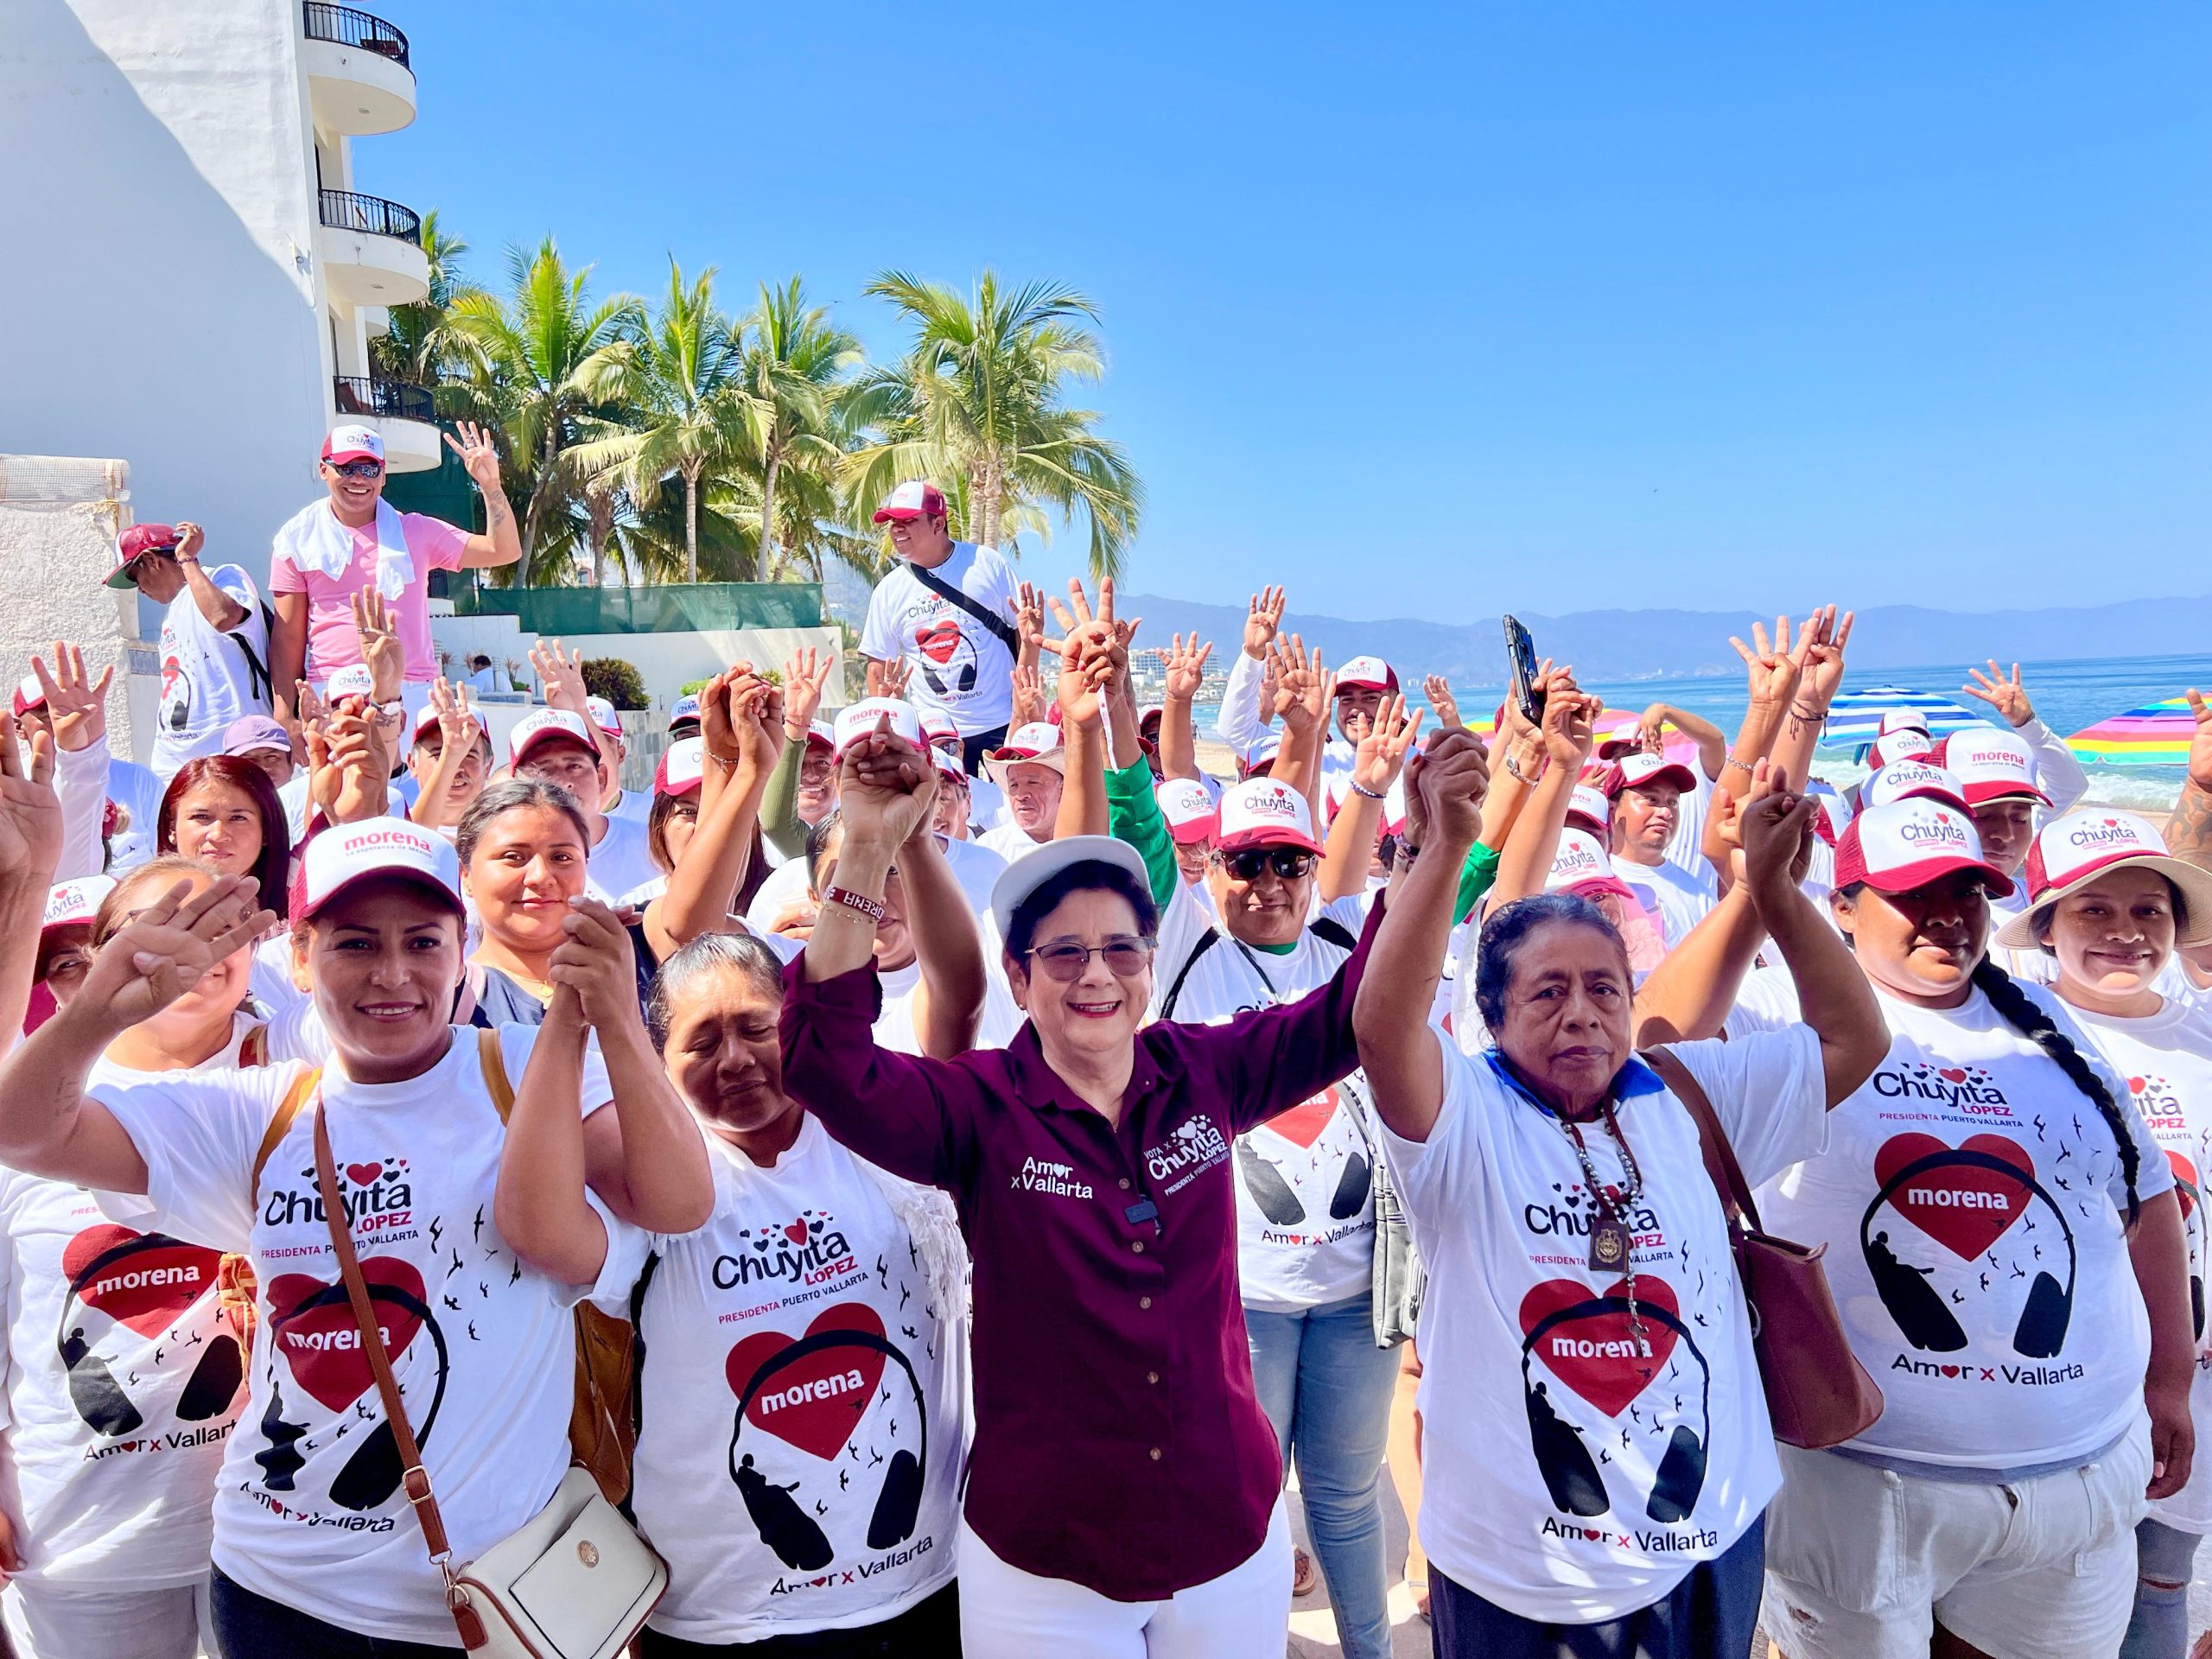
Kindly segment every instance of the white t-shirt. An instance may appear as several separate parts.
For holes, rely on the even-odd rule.
[[[1345,1300],[1371,1287],[1374,1229],[1372,1116],[1363,1072],[1356,1070],[1338,1084],[1236,1139],[1238,1265],[1243,1302],[1259,1311],[1288,1313]],[[1214,912],[1198,890],[1179,882],[1162,914],[1150,1018],[1162,1018],[1167,993],[1182,976],[1172,1017],[1180,1023],[1224,1024],[1241,1013],[1296,1000],[1327,982],[1351,950],[1306,929],[1291,951],[1280,954],[1239,944],[1223,929],[1184,975],[1199,943],[1215,932]],[[1363,924],[1362,895],[1326,906],[1319,912],[1357,938]]]
[[[207,620],[188,585],[165,609],[158,636],[162,681],[149,767],[164,782],[189,760],[219,752],[224,728],[245,715],[270,711],[266,692],[256,696],[245,652],[249,649],[265,671],[270,646],[257,587],[238,565],[226,563],[204,569],[212,584],[245,608],[247,615],[236,629],[226,634]]]
[[[942,714],[965,738],[1006,726],[1011,719],[1014,658],[1004,642],[969,610],[925,587],[906,561],[899,559],[874,589],[860,645],[864,656],[884,662],[905,660],[913,670],[906,696],[925,714]],[[955,542],[946,560],[929,572],[933,579],[967,595],[1013,626],[1019,589],[1008,564],[995,549]]]
[[[1710,809],[1714,783],[1705,776],[1701,762],[1694,757],[1686,763],[1695,782],[1693,789],[1682,791],[1677,800],[1675,825],[1664,855],[1667,861],[1693,879],[1713,880],[1711,863],[1703,855],[1701,845],[1703,827]]]
[[[1680,944],[1691,931],[1717,903],[1717,880],[1708,864],[1701,877],[1663,859],[1656,866],[1643,865],[1616,854],[1610,858],[1612,872],[1635,892],[1640,903],[1659,925],[1664,944],[1669,950]]]
[[[2005,1022],[1978,989],[1958,1008],[1927,1010],[1875,989],[1893,1045],[1874,1075],[1830,1114],[1829,1148],[1759,1193],[1768,1230],[1809,1246],[1827,1243],[1826,1270],[1854,1351],[1885,1396],[1883,1416],[1850,1446],[1880,1459],[1972,1470],[2019,1470],[2087,1461],[2120,1437],[2140,1414],[2150,1333],[2121,1229],[2126,1196],[2113,1135],[2094,1105],[2040,1049]],[[2020,985],[2105,1076],[2139,1152],[2139,1197],[2147,1199],[2172,1187],[2172,1176],[2128,1093],[2067,1007],[2042,986]],[[1796,1021],[1796,999],[1777,994],[1777,969],[1753,972],[1728,1023],[1732,1034]]]
[[[302,1112],[270,1156],[256,1192],[249,1173],[272,1115],[302,1066],[289,1064],[87,1090],[115,1114],[148,1164],[149,1198],[100,1195],[101,1208],[115,1218],[251,1255],[257,1282],[257,1322],[246,1408],[227,1445],[215,1493],[213,1562],[241,1586],[343,1628],[406,1642],[452,1646],[454,1629],[381,1425],[382,1411],[340,1283],[313,1177],[312,1113]],[[567,1287],[527,1268],[504,1246],[491,1214],[503,1134],[480,1069],[476,1033],[460,1027],[447,1056],[421,1077],[387,1085],[353,1084],[335,1060],[322,1073],[332,1147],[365,1278],[389,1323],[383,1326],[456,1557],[466,1561],[534,1517],[550,1498],[569,1462],[575,1303],[588,1294],[622,1295],[626,1286]],[[518,1084],[537,1032],[511,1025],[499,1032],[508,1075]],[[611,1097],[604,1066],[588,1054],[581,1097],[596,1106]],[[601,1210],[613,1239],[626,1230]]]
[[[954,840],[940,836],[938,840],[971,909],[980,917],[989,915],[992,888],[1007,865],[1004,855],[972,840]]]
[[[2212,1342],[2208,1342],[2207,1281],[2212,1264],[2212,1241],[2204,1197],[2208,1172],[2212,1172],[2212,1008],[2198,1001],[2169,998],[2158,1014],[2138,1019],[2112,1018],[2076,1007],[2070,1010],[2106,1060],[2124,1077],[2134,1103],[2162,1149],[2177,1185],[2187,1243],[2190,1304],[2198,1356],[2190,1402],[2201,1442],[2212,1446]],[[2179,1493],[2152,1503],[2150,1516],[2171,1527],[2200,1535],[2212,1531],[2212,1460],[2193,1466],[2190,1479]]]
[[[642,1431],[636,1452],[634,1503],[639,1527],[670,1563],[670,1590],[649,1622],[657,1631],[708,1646],[752,1643],[791,1632],[874,1624],[903,1612],[952,1580],[963,1452],[966,1313],[955,1253],[945,1295],[931,1274],[931,1258],[886,1193],[893,1178],[869,1172],[808,1116],[793,1146],[766,1169],[709,1134],[717,1199],[712,1217],[698,1232],[649,1240],[660,1256],[643,1302]],[[635,1232],[620,1276],[632,1281],[643,1268],[647,1240]],[[906,1208],[931,1203],[931,1194],[899,1185]],[[957,1240],[947,1205],[940,1238]]]
[[[588,850],[586,865],[588,892],[611,906],[621,896],[661,874],[652,857],[647,836],[644,826],[625,817],[606,817],[606,829],[599,842]]]
[[[879,971],[882,1006],[872,1030],[876,1043],[886,1050],[907,1054],[921,1054],[922,1048],[914,1018],[914,998],[922,981],[918,963],[911,963],[902,969]],[[1013,999],[1001,971],[987,950],[985,965],[986,995],[972,1048],[1002,1048],[1017,1034],[1024,1018]]]
[[[1006,822],[1009,810],[1004,792],[992,778],[978,774],[969,778],[969,804],[968,836],[970,841],[978,840],[982,833]]]
[[[974,839],[976,844],[989,851],[1007,863],[1012,862],[1044,842],[1033,838],[1009,817],[1007,821]]]
[[[1563,1126],[1499,1074],[1487,1057],[1470,1058],[1439,1034],[1446,1082],[1441,1110],[1426,1143],[1382,1138],[1429,1281],[1420,1332],[1426,1487],[1418,1527],[1432,1561],[1459,1583],[1525,1619],[1580,1624],[1613,1619],[1663,1598],[1690,1568],[1732,1548],[1780,1487],[1780,1471],[1722,1209],[1703,1165],[1694,1120],[1639,1063],[1616,1115],[1643,1176],[1643,1194],[1628,1219],[1648,1358],[1637,1351],[1620,1272],[1592,1268],[1586,1179]],[[1758,1181],[1821,1149],[1825,1127],[1823,1074],[1817,1035],[1804,1027],[1772,1036],[1675,1045],[1675,1052],[1707,1091],[1749,1180]],[[1598,1122],[1580,1130],[1599,1180],[1618,1193],[1629,1183],[1618,1141]]]
[[[614,806],[607,810],[607,816],[635,823],[642,831],[647,828],[653,798],[651,791],[624,789]]]
[[[166,783],[149,768],[119,756],[111,756],[107,774],[106,796],[126,811],[129,820],[110,842],[111,859],[107,873],[118,877],[127,870],[152,859],[156,852],[158,813]]]

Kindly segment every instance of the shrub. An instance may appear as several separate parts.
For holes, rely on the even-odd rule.
[[[596,658],[584,660],[581,666],[588,693],[605,699],[619,710],[640,711],[650,706],[643,680],[637,668],[626,660],[617,658]]]
[[[685,682],[678,689],[678,696],[693,696],[702,693],[711,683],[711,677],[698,678]]]

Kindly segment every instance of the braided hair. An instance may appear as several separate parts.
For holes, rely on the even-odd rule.
[[[2126,1191],[2128,1225],[2133,1228],[2139,1214],[2138,1190],[2139,1149],[2108,1086],[2068,1037],[2004,969],[1985,957],[1974,968],[1972,983],[1986,995],[1994,1009],[2017,1031],[2037,1044],[2094,1104],[2115,1138]]]

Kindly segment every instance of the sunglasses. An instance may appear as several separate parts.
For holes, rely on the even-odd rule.
[[[1050,979],[1071,983],[1081,978],[1092,955],[1101,956],[1109,971],[1117,978],[1132,978],[1147,970],[1152,960],[1155,942],[1149,938],[1117,938],[1101,947],[1087,947],[1070,942],[1058,942],[1023,953],[1034,959]]]
[[[1247,883],[1258,880],[1263,870],[1271,868],[1278,877],[1286,881],[1300,879],[1311,873],[1316,855],[1301,849],[1279,847],[1213,855],[1214,861],[1225,868],[1234,880]]]
[[[385,470],[383,462],[373,460],[358,460],[351,461],[325,463],[343,476],[360,480],[374,479],[381,475]]]

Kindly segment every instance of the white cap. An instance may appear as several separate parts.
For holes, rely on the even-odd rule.
[[[1570,826],[1578,819],[1584,821],[1594,834],[1603,835],[1609,830],[1611,802],[1601,790],[1586,783],[1575,785],[1572,791],[1567,816]]]
[[[2212,872],[2171,855],[2163,837],[2146,819],[2130,812],[2090,809],[2056,818],[2038,833],[2028,854],[2024,870],[2028,905],[1998,931],[1998,943],[2013,949],[2036,948],[2033,912],[2086,887],[2114,865],[2136,864],[2158,871],[2180,892],[2182,916],[2177,918],[2175,944],[2195,947],[2212,940]]]
[[[1273,778],[1254,778],[1224,792],[1219,807],[1219,823],[1213,841],[1217,849],[1228,854],[1258,847],[1288,846],[1319,854],[1323,849],[1315,832],[1311,806],[1303,793]]]
[[[1878,735],[1887,736],[1902,731],[1915,730],[1929,736],[1929,717],[1923,711],[1908,707],[1899,707],[1883,712],[1878,728]]]
[[[587,696],[587,709],[592,721],[602,731],[619,741],[623,739],[624,734],[619,715],[609,700],[597,696]]]
[[[1543,885],[1547,893],[1555,892],[1587,881],[1616,875],[1609,855],[1594,836],[1579,830],[1562,830],[1553,863]]]
[[[1280,752],[1281,740],[1280,733],[1264,732],[1244,747],[1241,758],[1249,772],[1272,763]]]
[[[966,783],[969,779],[960,751],[948,749],[931,744],[925,750],[940,775],[946,779]]]
[[[365,664],[355,664],[338,668],[328,677],[325,692],[326,699],[334,704],[341,698],[353,696],[372,697],[374,690],[373,675]]]
[[[1880,806],[1864,806],[1840,834],[1835,852],[1834,887],[1841,890],[1861,881],[1888,895],[1910,892],[1955,873],[1967,870],[1980,875],[1993,897],[2006,897],[2014,890],[2012,880],[1986,861],[1974,820],[1963,810],[1931,798],[1914,798]]]
[[[1032,893],[1066,868],[1084,861],[1100,861],[1117,868],[1133,879],[1141,891],[1151,893],[1150,876],[1141,855],[1128,843],[1111,836],[1077,836],[1037,843],[1014,861],[995,878],[989,906],[1001,941],[1009,937],[1014,913]]]
[[[107,875],[92,875],[55,885],[49,889],[41,924],[41,931],[64,926],[92,923],[105,896],[118,884]]]
[[[570,738],[596,756],[599,751],[591,728],[582,716],[566,709],[545,709],[534,711],[516,724],[510,731],[508,743],[510,766],[518,768],[531,748],[557,739]]]
[[[849,704],[838,714],[832,730],[833,753],[841,756],[853,743],[874,731],[886,715],[889,716],[891,733],[922,748],[918,712],[912,702],[898,699],[871,697]]]
[[[1944,802],[1964,810],[1969,807],[1960,780],[1948,770],[1919,759],[1907,759],[1885,766],[1867,779],[1861,790],[1861,801],[1866,807],[1875,807],[1909,798],[1929,798]]]
[[[36,673],[33,672],[24,677],[13,699],[13,713],[19,715],[31,709],[43,706],[46,701],[46,694]]]
[[[943,516],[946,511],[944,498],[938,487],[924,480],[910,480],[900,482],[881,502],[873,517],[877,524],[893,520],[908,520],[925,516]]]
[[[379,432],[372,426],[358,423],[346,423],[330,429],[322,446],[321,457],[324,461],[336,462],[367,458],[383,461],[385,457],[384,442]]]
[[[1065,774],[1065,757],[1060,728],[1046,721],[1030,721],[1013,730],[1003,745],[986,753],[984,765],[993,778],[1004,788],[1006,769],[1013,765],[1027,763],[1043,765]]]
[[[700,700],[696,694],[688,694],[679,697],[671,708],[668,723],[671,728],[684,721],[700,721],[702,717]]]
[[[1610,796],[1649,784],[1671,782],[1684,794],[1696,789],[1696,778],[1688,766],[1659,753],[1639,750],[1619,756],[1613,763],[1606,781],[1606,792]]]
[[[1192,779],[1179,778],[1163,780],[1155,787],[1155,800],[1175,842],[1187,845],[1211,839],[1218,820],[1214,801],[1203,785]]]
[[[401,818],[384,817],[327,828],[308,842],[303,858],[302,897],[297,920],[311,917],[346,887],[372,875],[391,874],[410,877],[432,890],[458,912],[461,910],[458,856],[452,843],[441,835]]]
[[[701,786],[703,776],[704,750],[702,738],[691,737],[676,741],[664,753],[656,772],[655,791],[659,794],[678,796],[687,794]]]
[[[1956,777],[1963,791],[1963,799],[1969,808],[2001,798],[2027,798],[2048,806],[2052,803],[2038,785],[2037,763],[2033,749],[2013,732],[1979,725],[1952,734],[1942,745],[1943,765]]]
[[[1868,751],[1868,764],[1876,770],[1901,760],[1926,755],[1934,749],[1934,742],[1927,733],[1916,728],[1907,727],[1883,734]]]
[[[1395,673],[1382,658],[1370,654],[1353,657],[1339,665],[1335,677],[1338,690],[1349,686],[1373,689],[1388,692],[1397,690],[1398,681]]]
[[[940,712],[930,711],[921,715],[921,730],[925,741],[932,747],[948,741],[958,746],[963,741],[957,726]]]
[[[435,706],[427,704],[416,717],[413,729],[413,740],[418,743],[427,733],[440,728],[441,722],[438,712]],[[489,737],[488,721],[481,710],[471,709],[470,713],[484,735]]]

